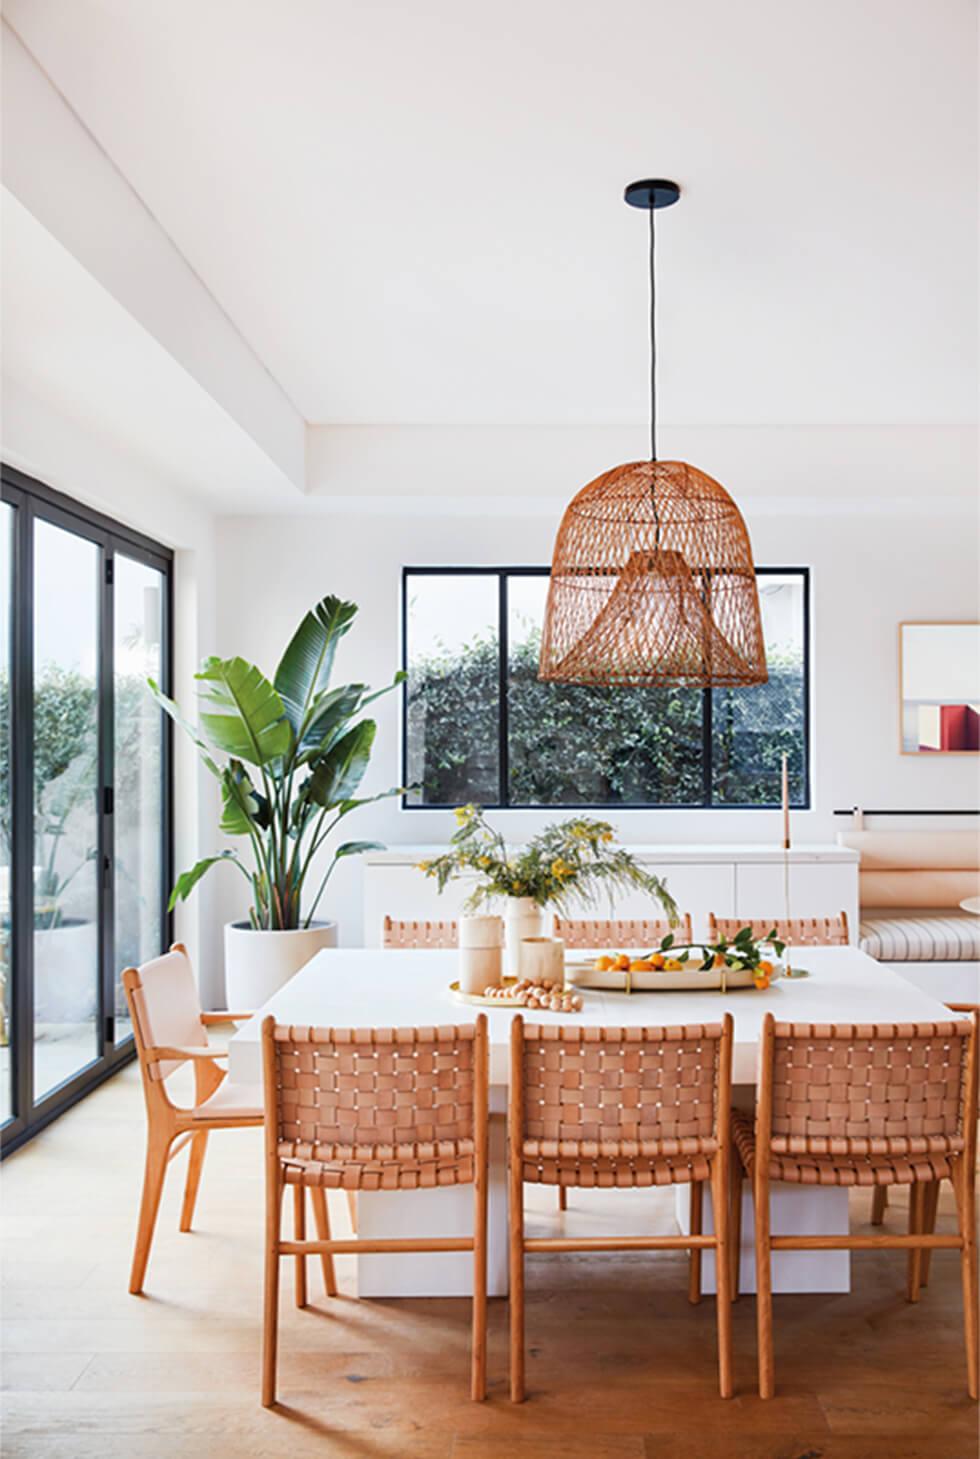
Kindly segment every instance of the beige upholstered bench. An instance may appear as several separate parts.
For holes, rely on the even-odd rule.
[[[976,1002],[980,996],[980,918],[961,909],[960,901],[980,894],[980,837],[969,831],[859,831],[842,833],[838,841],[860,853],[859,881],[861,910],[859,946],[871,956],[944,1001]]]

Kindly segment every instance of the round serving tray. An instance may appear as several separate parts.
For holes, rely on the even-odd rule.
[[[566,982],[577,988],[591,988],[609,992],[631,993],[638,992],[703,991],[725,991],[755,987],[752,971],[748,969],[731,970],[727,969],[644,970],[631,972],[612,969],[600,970],[595,967],[595,958],[566,960]],[[786,975],[783,965],[776,965],[769,981],[773,982]]]

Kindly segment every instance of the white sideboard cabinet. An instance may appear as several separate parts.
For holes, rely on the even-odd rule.
[[[846,847],[819,844],[801,845],[785,853],[777,847],[754,845],[638,845],[630,848],[639,861],[664,878],[681,912],[691,912],[695,938],[705,936],[708,915],[777,918],[787,916],[786,882],[789,886],[789,915],[802,917],[847,914],[851,941],[856,941],[858,925],[858,854]],[[435,883],[417,870],[417,862],[438,856],[445,846],[405,845],[364,856],[364,941],[366,946],[380,946],[385,914],[397,919],[446,919],[458,916],[468,891],[464,881],[451,883],[440,897]],[[629,894],[615,901],[612,916],[636,916],[650,911],[649,901],[640,894]],[[606,915],[605,908],[592,915]]]

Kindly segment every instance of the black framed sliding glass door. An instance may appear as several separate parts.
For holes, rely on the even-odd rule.
[[[132,1053],[132,1039],[119,977],[122,968],[163,951],[170,932],[165,903],[170,880],[170,736],[163,717],[146,690],[146,676],[170,683],[171,556],[166,549],[4,466],[0,510],[3,630],[0,634],[0,979],[0,1137],[5,1151],[14,1147],[101,1081]]]

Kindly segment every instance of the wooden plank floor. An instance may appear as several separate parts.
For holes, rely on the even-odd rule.
[[[143,1109],[135,1068],[129,1068],[2,1166],[3,1453],[10,1459],[305,1459],[313,1455],[341,1459],[880,1459],[977,1459],[977,1410],[965,1393],[957,1255],[937,1253],[931,1282],[918,1307],[904,1302],[905,1260],[901,1254],[871,1253],[855,1256],[855,1290],[847,1296],[794,1296],[775,1299],[778,1397],[764,1404],[754,1394],[754,1317],[751,1297],[735,1307],[737,1398],[726,1403],[717,1397],[713,1302],[686,1302],[684,1257],[665,1255],[531,1257],[528,1263],[528,1402],[516,1408],[506,1399],[506,1303],[490,1302],[490,1399],[481,1406],[467,1400],[468,1303],[453,1300],[356,1302],[350,1259],[338,1259],[341,1298],[327,1303],[316,1266],[310,1265],[311,1308],[299,1313],[291,1304],[292,1277],[284,1273],[279,1409],[268,1413],[259,1406],[261,1167],[259,1130],[212,1135],[193,1234],[176,1231],[185,1155],[173,1162],[143,1299],[126,1294],[142,1157]],[[619,1214],[614,1197],[572,1192],[569,1228],[613,1229]],[[558,1227],[553,1191],[534,1193],[532,1225],[543,1234]],[[652,1228],[670,1229],[673,1195],[652,1193],[645,1211]],[[335,1230],[346,1230],[345,1202],[331,1197]],[[869,1201],[853,1197],[852,1223],[868,1221]],[[893,1199],[889,1223],[905,1223],[903,1194]],[[950,1223],[950,1202],[944,1197],[941,1226]]]

